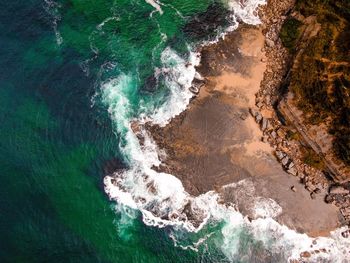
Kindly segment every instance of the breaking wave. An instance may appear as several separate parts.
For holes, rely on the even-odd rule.
[[[112,78],[102,83],[100,96],[103,103],[108,107],[108,111],[113,121],[115,131],[120,139],[119,149],[128,168],[117,171],[113,174],[106,176],[104,180],[105,190],[111,199],[116,201],[119,207],[124,206],[141,212],[145,224],[162,228],[171,226],[172,230],[170,235],[175,245],[185,249],[197,250],[211,239],[212,233],[207,233],[210,225],[220,225],[221,240],[214,243],[229,260],[237,260],[246,261],[253,257],[253,252],[241,254],[245,241],[251,239],[253,243],[258,243],[277,260],[299,259],[302,251],[310,251],[310,256],[302,260],[313,262],[346,262],[346,258],[349,254],[350,241],[347,243],[341,240],[340,229],[333,232],[330,237],[311,238],[304,234],[300,234],[278,223],[274,218],[282,212],[280,207],[273,199],[256,198],[254,203],[255,217],[252,221],[236,210],[234,205],[221,204],[219,194],[212,191],[196,197],[191,196],[185,191],[181,181],[170,174],[157,172],[154,168],[159,166],[165,154],[159,150],[144,126],[147,121],[164,126],[175,116],[185,110],[193,94],[189,89],[196,74],[195,67],[200,61],[199,54],[195,53],[193,48],[188,47],[190,54],[187,58],[183,58],[168,46],[161,54],[161,61],[162,67],[154,69],[154,77],[167,88],[167,93],[160,94],[155,103],[150,99],[140,99],[139,104],[136,108],[133,100],[138,89],[139,80],[136,72],[120,73],[117,78]],[[262,0],[250,0],[246,1],[230,1],[228,6],[232,11],[232,16],[235,21],[241,21],[251,24],[258,24],[259,20],[256,11],[258,6],[266,2]],[[189,244],[182,243],[183,234],[196,236],[195,240]],[[159,1],[145,1],[152,5],[161,13]],[[198,236],[203,230],[206,234]]]

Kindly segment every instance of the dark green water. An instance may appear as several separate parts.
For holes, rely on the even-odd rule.
[[[105,192],[103,178],[115,171],[125,171],[122,186],[136,197],[143,196],[151,200],[141,208],[155,211],[164,203],[182,196],[181,186],[174,179],[156,174],[160,178],[166,178],[159,186],[169,187],[152,197],[141,182],[152,176],[149,167],[154,163],[153,148],[143,150],[129,126],[133,118],[150,117],[159,123],[180,112],[189,100],[188,89],[193,68],[188,62],[193,60],[195,44],[213,37],[228,24],[228,1],[200,0],[161,0],[161,13],[144,0],[31,0],[2,1],[0,14],[0,262],[66,262],[281,262],[301,243],[311,244],[312,240],[285,229],[272,220],[251,224],[237,212],[218,205],[209,195],[205,203],[211,216],[207,224],[197,233],[189,233],[181,228],[169,226],[161,228],[146,225],[139,209],[132,209],[121,202],[111,202]],[[172,205],[163,207],[167,213],[172,209]],[[251,0],[246,3],[265,2]]]
[[[191,16],[206,9],[211,1],[162,1],[171,3],[172,7],[163,7],[164,15],[153,14],[158,19],[149,19],[149,14],[155,9],[144,1],[116,0],[75,0],[57,1],[58,5],[38,0],[23,1],[22,0],[2,1],[0,13],[0,176],[0,262],[179,262],[198,262],[202,255],[175,247],[164,230],[145,226],[137,212],[132,222],[123,212],[115,213],[113,205],[104,193],[102,182],[107,161],[113,158],[119,158],[118,138],[113,132],[112,122],[105,107],[99,105],[92,107],[91,99],[96,92],[100,82],[122,71],[138,72],[139,87],[159,61],[160,53],[168,43],[163,43],[154,51],[155,46],[161,42],[159,27],[178,50],[186,52],[184,36],[180,29],[184,22],[176,13],[174,7],[185,16]],[[118,65],[115,71],[102,72],[101,67],[106,61],[117,61]],[[104,19],[116,15],[121,21],[111,20],[105,23],[101,35],[96,28]],[[138,105],[139,98],[143,93],[135,89],[134,108]],[[55,22],[63,41],[55,37]]]

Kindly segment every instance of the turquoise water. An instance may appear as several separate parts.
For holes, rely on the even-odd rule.
[[[165,87],[159,86],[156,90],[148,91],[142,89],[143,84],[155,67],[160,65],[160,54],[169,43],[184,56],[188,56],[186,37],[180,28],[187,22],[176,13],[188,18],[205,10],[212,1],[168,1],[168,6],[162,6],[164,14],[153,13],[153,18],[148,17],[154,8],[143,1],[77,0],[50,2],[36,0],[26,1],[15,0],[3,2],[0,14],[1,27],[0,80],[0,178],[0,262],[178,262],[179,257],[184,262],[198,262],[204,255],[175,247],[166,230],[145,226],[138,212],[131,211],[133,220],[127,215],[127,208],[121,207],[119,212],[115,212],[115,204],[110,202],[103,189],[103,178],[106,172],[125,166],[118,146],[121,139],[115,132],[114,124],[107,112],[107,107],[97,99],[94,105],[93,98],[97,93],[101,83],[124,72],[131,75],[135,82],[128,94],[132,96],[131,115],[137,113],[141,97],[152,107],[156,107],[163,100],[167,92]],[[112,68],[105,70],[109,63],[116,63]],[[164,43],[160,31],[168,37]]]
[[[188,88],[195,74],[194,65],[199,62],[195,46],[207,40],[213,40],[224,28],[237,25],[235,19],[254,24],[258,22],[252,13],[257,4],[265,1],[246,1],[249,8],[240,8],[239,1],[189,0],[163,0],[159,2],[139,0],[13,0],[4,2],[0,11],[0,252],[0,262],[211,262],[284,262],[295,249],[303,249],[311,244],[311,239],[284,228],[271,219],[249,222],[238,212],[218,204],[213,192],[194,200],[185,193],[180,182],[170,175],[156,173],[149,168],[160,163],[154,143],[147,136],[142,147],[130,127],[134,119],[141,123],[149,120],[163,125],[173,116],[184,110],[191,96]],[[196,232],[189,219],[185,223],[168,219],[183,208],[183,200],[192,201],[200,217],[202,212],[209,215],[205,224]],[[120,188],[103,183],[106,176],[116,172]],[[333,257],[339,252],[331,239],[323,242],[335,248]],[[157,193],[150,193],[149,185],[151,181]],[[236,16],[228,11],[233,2]]]

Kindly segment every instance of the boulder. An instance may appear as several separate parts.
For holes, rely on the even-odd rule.
[[[276,155],[279,160],[281,160],[285,157],[285,153],[284,153],[281,151],[276,151]]]
[[[263,117],[262,116],[259,112],[258,112],[255,117],[256,122],[259,123],[260,123]]]
[[[259,108],[261,108],[263,105],[264,104],[260,101],[256,103],[256,106]]]
[[[286,166],[287,165],[289,161],[289,157],[287,156],[285,156],[281,161],[283,166]]]
[[[310,196],[312,199],[316,199],[316,193],[314,192],[313,191],[310,195]]]
[[[267,129],[268,125],[268,121],[269,122],[267,118],[262,118],[262,123],[261,127],[263,131]]]
[[[277,135],[278,134],[274,131],[271,132],[271,137],[274,139],[276,139]]]
[[[275,46],[275,44],[273,40],[267,38],[266,41],[266,45],[271,48]]]
[[[287,170],[288,173],[294,176],[297,176],[298,173],[296,169],[294,168],[296,167],[292,167],[292,168]]]
[[[293,162],[290,162],[288,166],[288,169],[291,169],[295,166]]]
[[[350,236],[350,230],[347,230],[341,233],[341,234],[343,238],[349,238]]]
[[[248,116],[248,114],[244,112],[242,114],[241,112],[240,119],[245,120],[246,120],[246,119]]]
[[[305,251],[301,253],[300,256],[300,257],[307,258],[311,257],[311,253],[307,251]]]
[[[329,191],[330,194],[349,194],[350,192],[350,191],[341,186],[332,186]]]
[[[251,108],[249,108],[249,111],[253,118],[254,117],[255,118],[258,112],[255,110]]]

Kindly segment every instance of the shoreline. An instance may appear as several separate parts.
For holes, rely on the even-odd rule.
[[[277,221],[299,232],[306,233],[311,236],[326,236],[333,230],[342,225],[339,221],[339,212],[334,206],[326,204],[324,200],[327,194],[327,181],[323,182],[322,189],[317,190],[317,194],[311,195],[303,186],[293,174],[293,162],[287,160],[288,167],[283,169],[278,159],[277,153],[269,142],[269,138],[264,131],[274,122],[279,122],[274,109],[260,109],[261,102],[256,100],[256,94],[266,95],[266,87],[275,92],[282,79],[287,68],[288,52],[280,45],[277,49],[269,38],[278,38],[279,28],[286,18],[285,13],[292,8],[294,1],[290,1],[282,7],[277,4],[277,11],[275,5],[270,3],[266,6],[262,7],[259,14],[271,12],[275,15],[262,17],[263,25],[257,26],[241,25],[237,30],[226,35],[225,40],[221,40],[202,49],[202,60],[197,69],[205,80],[194,80],[195,84],[202,86],[196,98],[192,99],[188,108],[163,128],[149,125],[147,127],[159,147],[167,152],[167,157],[159,167],[153,167],[158,171],[173,174],[181,180],[187,192],[194,196],[213,190],[219,192],[224,202],[238,201],[234,195],[225,193],[222,187],[248,179],[253,179],[258,186],[254,191],[254,195],[260,195],[264,198],[271,198],[271,191],[279,189],[272,199],[284,204],[283,213]],[[238,43],[245,38],[237,35],[243,29],[253,32],[257,29],[261,34],[258,38],[259,45],[254,46],[252,39],[246,36],[248,40],[239,47]],[[214,131],[212,135],[197,133],[208,128],[198,121],[205,118],[205,125],[211,124],[218,127],[221,132]],[[277,59],[266,50],[274,50],[278,53],[284,49],[279,55],[274,70],[268,67],[269,60]],[[244,124],[238,124],[240,130],[232,133],[233,127],[226,122],[236,123],[241,120]],[[276,78],[274,82],[266,85],[266,79],[272,74]],[[268,180],[273,181],[274,189],[265,186]],[[255,161],[255,167],[251,168],[247,156]],[[216,49],[213,54],[219,54],[219,59],[214,59],[210,49]],[[246,204],[242,204],[239,211],[249,210]],[[318,215],[322,213],[327,214],[320,223]],[[251,211],[244,211],[248,217],[255,218]],[[293,207],[292,202],[301,203],[302,207]],[[303,208],[308,209],[309,213],[305,212],[301,217],[300,212]],[[282,141],[283,147],[288,147],[288,141]],[[229,112],[234,116],[220,115],[225,112]],[[276,12],[280,14],[279,19],[275,21]],[[272,174],[278,170],[279,178]],[[221,144],[219,151],[212,150]],[[236,49],[236,52],[224,52],[225,49],[231,51]],[[208,171],[218,176],[209,176]],[[226,41],[233,35],[233,41]],[[234,67],[240,63],[240,70]],[[243,150],[246,157],[240,157]],[[223,138],[220,142],[216,137]],[[273,94],[269,99],[274,100]]]

